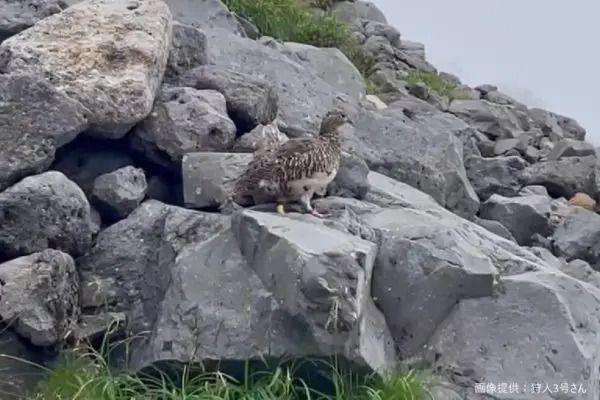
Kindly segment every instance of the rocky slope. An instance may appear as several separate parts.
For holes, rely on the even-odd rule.
[[[102,331],[109,316],[124,320],[130,333],[148,334],[133,354],[137,369],[158,361],[339,354],[381,372],[404,360],[418,358],[448,378],[456,394],[440,392],[440,399],[599,399],[600,371],[600,215],[565,202],[579,191],[598,197],[598,158],[583,129],[575,120],[543,109],[529,108],[487,84],[473,89],[428,64],[422,44],[406,41],[373,4],[360,0],[334,3],[333,12],[351,26],[363,49],[377,60],[369,81],[375,84],[379,97],[365,95],[366,80],[340,51],[260,37],[250,21],[228,11],[220,1],[150,0],[86,0],[69,5],[57,0],[0,0],[0,229],[0,317],[8,329],[1,332],[0,353],[22,354],[35,360],[41,348],[53,348]],[[332,107],[343,107],[355,122],[345,130],[343,167],[325,197],[315,203],[332,216],[324,220],[293,212],[284,217],[271,212],[247,209],[228,215],[217,209],[254,150],[267,143],[316,132],[321,117]],[[425,83],[405,79],[416,71],[433,75],[452,87],[454,96],[444,96]],[[477,393],[477,382],[498,385],[494,393]],[[2,359],[0,365],[17,376],[21,370]]]

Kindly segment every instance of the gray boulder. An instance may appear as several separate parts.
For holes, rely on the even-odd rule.
[[[0,20],[0,42],[7,38],[24,30],[32,26],[37,22],[53,14],[59,13],[63,9],[61,0],[7,0],[0,3],[0,14],[2,17]]]
[[[557,143],[550,152],[547,157],[548,160],[553,161],[557,160],[564,157],[579,157],[592,156],[597,157],[594,147],[591,143],[586,142],[573,139],[562,139]]]
[[[92,226],[90,206],[83,191],[74,183],[65,177],[62,173],[55,171],[49,171],[45,173],[25,178],[0,194],[0,258],[11,258],[29,254],[50,248],[60,250],[73,256],[79,256],[86,252],[91,245]]]
[[[70,142],[81,132],[87,128],[86,109],[79,103],[71,99],[54,88],[49,84],[29,75],[11,74],[0,74],[0,192],[28,175],[39,173],[47,169],[54,160],[56,149]]]
[[[546,195],[530,195],[518,197],[504,197],[500,195],[494,194],[481,204],[480,209],[480,216],[486,219],[499,221],[509,230],[519,244],[523,246],[531,245],[531,236],[537,233],[545,237],[552,234],[552,228],[549,220],[551,212],[551,198]]]
[[[331,196],[352,197],[359,199],[364,199],[369,189],[368,176],[369,168],[365,161],[353,154],[343,152],[341,157],[339,170],[336,176],[327,189],[327,194]]]
[[[199,151],[226,151],[232,147],[236,134],[236,127],[227,114],[226,99],[222,94],[214,90],[198,90],[188,87],[163,87],[151,114],[136,127],[132,139],[137,147],[141,147],[152,160],[160,164],[178,165],[185,153]],[[163,155],[169,156],[167,161]]]
[[[236,140],[232,149],[233,152],[252,153],[256,151],[280,145],[288,140],[288,137],[280,131],[276,123],[275,122],[264,125],[258,125],[251,131],[240,136]]]
[[[383,12],[371,1],[359,0],[354,1],[349,1],[335,2],[332,6],[332,13],[339,19],[349,24],[358,23],[364,20],[371,21],[377,21],[383,23],[387,23],[387,20]]]
[[[52,346],[62,344],[69,335],[77,322],[80,315],[79,300],[79,279],[73,259],[67,254],[56,250],[47,249],[41,252],[13,259],[0,265],[0,295],[2,300],[0,304],[0,317],[4,322],[13,327],[18,334],[27,339],[33,344],[39,346]]]
[[[586,132],[584,128],[579,125],[576,121],[568,117],[546,110],[534,107],[528,110],[528,115],[532,120],[534,125],[540,129],[555,142],[559,141],[565,138],[573,139],[581,141],[585,139]]]
[[[527,167],[520,173],[520,182],[524,185],[541,185],[545,186],[552,197],[560,197],[571,198],[575,193],[580,192],[588,193],[593,196],[598,190],[597,183],[596,170],[597,160],[595,156],[588,156],[584,157],[568,157],[553,161],[538,162]]]
[[[594,269],[600,269],[600,215],[580,207],[571,207],[560,224],[558,225],[551,238],[554,252],[558,257],[563,257],[568,261],[575,259],[579,259],[584,260],[590,263]]]
[[[39,21],[32,27],[3,41],[0,45],[0,73],[25,73],[50,82],[52,86],[85,106],[94,133],[102,137],[117,138],[124,136],[134,125],[150,113],[154,99],[165,70],[172,33],[172,18],[168,5],[161,0],[150,0],[133,5],[109,0],[85,0]]]
[[[244,35],[244,30],[234,14],[230,12],[224,4],[219,0],[165,0],[171,10],[174,19],[184,24],[197,28],[220,28],[237,35]]]
[[[594,287],[557,271],[537,271],[504,278],[494,297],[462,300],[431,340],[431,359],[436,359],[433,368],[445,368],[454,382],[460,382],[464,389],[460,398],[475,399],[493,398],[554,400],[558,398],[589,400],[595,400],[599,389],[598,354],[598,333],[600,329],[600,291]],[[476,384],[482,382],[498,382],[515,383],[518,392],[504,395],[481,396]],[[569,392],[554,388],[553,383],[567,382]],[[550,391],[545,389],[545,383],[549,384]],[[536,383],[542,383],[538,389]]]
[[[600,272],[592,268],[589,263],[583,260],[578,259],[574,259],[564,265],[560,268],[562,272],[574,278],[579,280],[590,284],[599,289],[600,289]]]
[[[450,105],[448,111],[464,120],[489,137],[497,139],[515,138],[528,128],[523,123],[515,109],[510,107],[497,104],[484,100],[454,100]]]
[[[147,183],[144,171],[143,169],[127,166],[110,173],[104,174],[97,177],[94,182],[92,200],[99,211],[104,215],[107,220],[112,221],[124,218],[136,209],[145,197],[147,189]]]
[[[373,111],[364,110],[354,118],[354,129],[349,128],[344,135],[344,147],[365,160],[370,169],[404,182],[430,195],[444,207],[466,218],[473,216],[478,209],[479,200],[467,178],[463,163],[463,151],[461,141],[454,135],[469,127],[464,122],[448,114],[437,111],[433,113],[428,112],[411,114],[413,119],[408,118],[399,107]]]
[[[499,236],[511,241],[516,242],[516,240],[510,231],[499,221],[492,220],[480,218],[478,217],[474,217],[473,222],[493,233]]]
[[[467,176],[475,191],[478,197],[483,201],[487,200],[491,195],[496,194],[509,197],[515,196],[519,191],[522,186],[519,179],[521,171],[525,169],[528,163],[518,156],[498,157],[489,158],[474,155],[466,158],[464,163]]]
[[[206,37],[203,31],[191,26],[175,21],[173,24],[173,29],[171,45],[169,51],[169,55],[165,71],[163,82],[176,85],[182,75],[189,70],[199,66],[207,64],[206,43]]]
[[[242,73],[218,66],[207,65],[195,68],[183,75],[179,81],[179,85],[192,87],[199,90],[211,89],[220,92],[225,96],[228,113],[238,126],[248,129],[252,129],[259,124],[267,124],[273,121],[277,115],[278,107],[278,99],[277,92],[273,84],[265,79]]]
[[[356,106],[356,101],[336,90],[318,76],[318,71],[309,65],[296,62],[282,52],[282,47],[272,46],[230,34],[220,29],[206,29],[207,41],[207,53],[211,64],[239,72],[268,80],[275,85],[279,101],[279,128],[289,136],[294,137],[307,133],[318,133],[322,117],[333,107],[348,108],[351,112]]]

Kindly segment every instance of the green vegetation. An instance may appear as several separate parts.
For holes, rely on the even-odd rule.
[[[208,372],[192,366],[184,366],[178,375],[167,374],[157,370],[150,374],[113,373],[109,365],[111,350],[94,350],[89,346],[83,346],[69,351],[55,368],[38,367],[44,370],[45,376],[34,395],[27,400],[216,400],[435,400],[427,388],[431,386],[433,381],[429,376],[415,370],[398,372],[389,378],[383,379],[375,375],[360,377],[356,374],[343,372],[343,368],[320,361],[321,370],[329,371],[328,381],[332,388],[331,393],[324,393],[308,386],[296,373],[300,364],[293,367],[279,367],[266,371],[251,373],[247,363],[242,379],[237,380],[221,372]],[[305,360],[303,365],[304,369],[317,361]],[[111,349],[126,342],[111,344]],[[103,343],[102,349],[110,348]],[[124,353],[130,354],[127,348]]]
[[[251,20],[262,34],[280,40],[307,44],[319,47],[336,47],[341,50],[360,72],[366,81],[373,71],[375,61],[365,53],[347,25],[329,13],[310,12],[310,6],[314,5],[321,8],[328,8],[330,2],[325,0],[223,0],[230,10]]]
[[[437,73],[428,72],[417,70],[411,70],[403,80],[409,83],[421,83],[428,87],[431,90],[441,96],[447,97],[450,101],[468,98],[456,87],[456,85],[443,79]]]

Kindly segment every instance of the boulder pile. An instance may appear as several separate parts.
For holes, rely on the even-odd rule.
[[[598,158],[594,147],[585,141],[586,131],[575,120],[548,110],[530,108],[487,84],[472,89],[453,76],[439,71],[426,60],[424,45],[405,40],[372,3],[362,0],[335,2],[331,11],[350,26],[363,49],[376,60],[374,70],[365,78],[341,51],[282,41],[260,35],[250,21],[229,11],[219,0],[189,2],[182,0],[69,0],[0,0],[0,199],[0,320],[9,328],[0,332],[0,353],[12,353],[16,339],[32,344],[31,360],[38,348],[55,348],[102,331],[109,316],[124,321],[129,333],[145,335],[132,354],[135,369],[165,360],[191,361],[336,354],[381,373],[415,356],[447,378],[463,399],[599,399],[600,379],[600,216],[595,212],[600,180]],[[273,212],[244,209],[227,215],[218,208],[257,148],[316,132],[324,114],[333,107],[343,107],[355,122],[344,129],[342,168],[317,207],[330,215],[324,219],[292,212],[283,217]],[[425,84],[401,79],[416,73],[434,75],[453,87],[456,96],[443,96]],[[520,392],[485,396],[476,391],[481,383],[517,383]],[[556,390],[562,383],[582,385],[587,393]],[[528,385],[539,384],[552,389],[531,395]],[[367,95],[367,78],[378,90]]]

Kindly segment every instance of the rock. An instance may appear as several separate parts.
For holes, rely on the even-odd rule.
[[[369,94],[367,96],[366,94],[366,99],[376,107],[376,109],[381,110],[387,108],[388,106],[375,95]]]
[[[557,143],[547,157],[548,160],[553,161],[557,160],[564,157],[583,157],[593,155],[591,156],[597,157],[595,150],[593,145],[589,143],[577,140],[571,139],[563,139]]]
[[[62,251],[73,256],[79,256],[86,252],[91,244],[92,228],[90,206],[82,190],[74,183],[66,178],[62,173],[55,171],[49,171],[42,174],[28,177],[0,193],[0,260],[29,254],[50,248]]]
[[[194,243],[201,243],[224,229],[228,224],[226,217],[216,214],[209,214],[166,205],[154,200],[147,200],[125,219],[117,222],[100,232],[92,249],[78,260],[78,267],[82,278],[81,287],[87,289],[88,308],[97,305],[98,311],[126,312],[130,331],[135,334],[148,329],[155,320],[160,309],[161,300],[170,283],[172,269],[178,255],[187,244]]]
[[[371,279],[377,248],[374,243],[325,227],[308,222],[288,219],[278,215],[246,210],[233,215],[232,228],[242,254],[248,263],[266,287],[294,319],[302,321],[303,328],[323,349],[326,345],[329,354],[339,353],[376,371],[386,370],[392,367],[395,357],[393,343],[383,317],[377,309],[370,294]],[[289,260],[283,264],[279,260]]]
[[[186,207],[195,208],[215,207],[224,203],[229,196],[235,183],[249,163],[253,159],[253,155],[240,153],[188,153],[183,158],[182,164],[183,186],[183,196]]]
[[[523,104],[517,101],[513,98],[504,93],[497,90],[482,93],[481,98],[490,102],[501,105],[510,105],[527,112],[527,107]]]
[[[462,121],[443,112],[427,113],[414,113],[412,119],[407,118],[402,107],[391,107],[383,110],[375,111],[364,110],[353,119],[354,125],[353,133],[346,132],[343,136],[344,148],[365,160],[370,169],[407,183],[434,197],[441,205],[466,218],[474,215],[478,208],[479,201],[467,178],[463,163],[462,146],[456,136],[469,127]]]
[[[365,161],[356,155],[343,152],[341,157],[339,170],[334,180],[329,185],[326,193],[330,196],[351,197],[359,199],[364,199],[369,189],[368,177],[369,169]]]
[[[61,0],[5,0],[0,5],[0,14],[2,18],[0,21],[0,42],[7,38],[24,30],[32,26],[40,20],[52,15],[60,12],[63,8]]]
[[[578,259],[574,259],[564,265],[561,269],[564,273],[574,278],[592,285],[599,289],[600,289],[600,272],[596,271],[586,262],[582,260]]]
[[[219,28],[235,34],[244,36],[244,30],[234,14],[230,12],[224,4],[219,0],[165,0],[171,10],[174,19],[182,23],[193,27],[202,29],[209,28]]]
[[[55,163],[51,166],[53,170],[61,172],[70,180],[77,184],[84,192],[88,198],[92,198],[94,181],[98,176],[116,171],[121,168],[133,165],[133,160],[126,150],[126,144],[120,145],[113,141],[106,141],[82,136],[66,146],[62,147],[57,154]]]
[[[397,48],[402,49],[400,39],[401,35],[399,31],[394,27],[383,22],[375,21],[365,21],[363,25],[364,32],[367,37],[378,36],[384,37],[393,47]]]
[[[480,205],[480,215],[482,218],[499,221],[509,230],[516,240],[519,245],[526,246],[531,245],[531,236],[536,233],[546,236],[553,234],[549,220],[551,212],[550,197],[543,195],[529,195],[521,197],[504,197],[500,195],[494,194]]]
[[[56,149],[71,141],[81,132],[87,128],[86,110],[80,104],[56,90],[47,83],[28,75],[8,74],[0,74],[0,192],[28,175],[39,173],[48,168],[54,159]]]
[[[593,212],[597,211],[597,204],[595,200],[585,193],[577,192],[572,198],[568,200],[568,205],[573,206],[578,206]]]
[[[107,332],[110,332],[109,337],[115,334],[123,334],[126,321],[126,317],[124,313],[117,313],[107,312],[109,313],[93,314],[85,314],[81,315],[80,321],[74,333],[75,339],[76,341],[89,343],[98,340],[102,340]]]
[[[276,123],[271,123],[269,124],[256,126],[253,130],[237,138],[232,149],[233,152],[252,153],[256,151],[275,146],[277,146],[289,140],[285,134],[281,133]]]
[[[547,264],[552,267],[558,270],[562,269],[567,263],[555,256],[554,256],[550,250],[543,247],[533,246],[529,248],[531,252],[541,259]]]
[[[495,297],[462,300],[431,341],[431,352],[436,361],[432,368],[448,368],[456,379],[460,378],[468,393],[463,398],[475,399],[484,397],[472,396],[476,382],[515,382],[519,390],[518,394],[501,397],[514,399],[531,398],[534,388],[532,384],[537,382],[569,382],[569,387],[582,385],[587,394],[564,395],[564,398],[592,400],[598,390],[598,355],[596,349],[599,328],[600,291],[593,287],[559,272],[541,271],[526,273],[505,278]],[[555,395],[544,393],[544,383],[541,390],[533,397],[546,400],[556,399]],[[523,354],[536,354],[524,361]]]
[[[533,120],[535,126],[539,127],[542,131],[554,141],[559,141],[565,138],[573,139],[581,141],[585,139],[586,132],[575,120],[546,110],[534,107],[528,110],[529,117]]]
[[[179,80],[182,74],[194,68],[208,63],[206,51],[206,37],[203,31],[188,25],[183,24],[175,21],[173,24],[172,39],[163,82],[169,84],[176,84]]]
[[[365,97],[366,85],[359,71],[345,55],[338,49],[334,47],[328,48],[321,48],[309,45],[291,42],[285,42],[283,52],[308,68],[315,71],[317,76],[321,78],[337,91],[341,92],[358,101]]]
[[[429,196],[405,184],[391,179],[375,172],[369,172],[369,181],[371,186],[367,200],[377,204],[361,203],[353,206],[349,199],[334,206],[335,198],[320,199],[315,205],[324,209],[326,204],[330,204],[328,211],[333,215],[332,219],[345,226],[348,231],[378,243],[379,250],[375,264],[372,291],[377,304],[382,311],[403,357],[409,357],[419,351],[444,318],[450,314],[455,303],[461,299],[492,295],[494,277],[520,274],[526,271],[544,270],[549,268],[543,261],[516,244],[500,237],[475,224],[465,220],[442,208]]]
[[[421,43],[413,41],[406,40],[402,40],[398,48],[404,52],[404,53],[409,54],[414,57],[425,59],[426,55],[425,49],[425,45]]]
[[[476,156],[470,156],[465,159],[465,170],[470,182],[478,197],[483,201],[487,200],[490,196],[496,193],[503,196],[510,197],[514,196],[518,193],[521,186],[519,179],[521,171],[525,169],[528,163],[518,156],[499,157],[487,158]]]
[[[232,147],[236,136],[236,129],[235,125],[228,116],[226,106],[226,98],[220,93],[213,90],[198,90],[188,87],[163,87],[151,114],[135,128],[133,137],[149,158],[160,164],[165,163],[178,166],[185,154],[197,151],[226,151]],[[170,158],[165,161],[162,154],[166,154]]]
[[[519,154],[523,154],[526,152],[528,145],[528,138],[527,134],[520,134],[518,138],[505,139],[501,139],[496,141],[494,148],[494,155],[498,156],[503,155],[510,152],[516,152]]]
[[[124,218],[136,209],[145,197],[147,189],[147,183],[143,169],[127,166],[110,173],[104,174],[97,177],[94,182],[93,195],[92,199],[95,204],[97,209],[104,215],[106,220],[113,221]]]
[[[516,242],[516,240],[511,233],[501,222],[492,220],[485,219],[474,217],[473,223],[474,222],[491,232],[499,236],[511,241]]]
[[[122,137],[133,125],[147,116],[150,111],[166,66],[172,34],[172,18],[168,6],[161,0],[150,0],[133,5],[117,0],[86,0],[39,21],[29,29],[7,39],[0,44],[0,73],[20,72],[45,79],[60,92],[81,103],[88,111],[93,130],[97,135],[113,138]]]
[[[318,133],[322,117],[333,107],[346,108],[352,111],[356,106],[356,102],[351,98],[337,91],[330,85],[317,76],[318,72],[306,64],[300,64],[283,53],[283,47],[274,47],[227,33],[222,30],[212,29],[207,29],[207,50],[211,64],[256,77],[266,79],[276,86],[279,103],[279,114],[278,125],[280,129],[290,137],[297,137],[307,133]]]
[[[70,334],[80,315],[78,294],[79,286],[79,280],[74,261],[69,255],[57,250],[48,249],[43,251],[11,260],[0,265],[0,295],[2,300],[0,304],[0,316],[4,323],[10,324],[18,334],[27,339],[33,344],[39,346],[51,346],[62,344]]]
[[[264,79],[217,66],[208,65],[198,67],[186,73],[180,80],[180,85],[192,87],[201,90],[210,89],[218,91],[225,96],[228,113],[238,126],[247,131],[260,124],[267,124],[273,121],[277,115],[278,107],[278,97],[276,89],[272,83]]]
[[[235,17],[241,26],[244,32],[245,36],[251,39],[256,40],[260,39],[261,34],[257,27],[248,19],[233,12],[232,13]]]
[[[554,252],[554,254],[560,257],[564,257],[567,262],[576,259],[581,259],[590,263],[594,269],[600,269],[600,215],[579,207],[572,207],[564,218],[562,222],[558,225],[551,238]]]
[[[335,2],[332,6],[332,12],[338,19],[347,23],[352,24],[363,20],[372,21],[377,21],[383,23],[387,23],[387,19],[381,10],[373,2],[362,0],[358,0],[356,1],[351,1]]]
[[[519,190],[518,195],[522,196],[531,195],[537,195],[548,196],[548,192],[546,188],[546,187],[539,185],[529,185],[531,186],[526,186]],[[507,197],[511,197],[513,196],[509,196]]]
[[[516,138],[525,130],[519,118],[512,108],[500,105],[484,100],[454,100],[449,106],[448,111],[464,120],[471,125],[491,138],[496,139],[501,139]]]
[[[572,157],[564,158],[554,161],[546,161],[533,164],[525,168],[520,175],[520,180],[523,185],[541,185],[545,186],[552,197],[560,197],[571,198],[576,192],[596,193],[597,189],[595,168],[597,160],[595,156],[588,156],[584,157]]]

